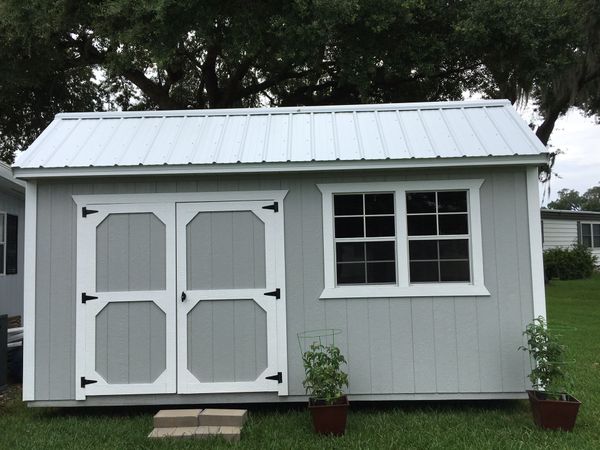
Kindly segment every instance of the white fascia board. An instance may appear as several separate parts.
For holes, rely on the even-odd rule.
[[[207,116],[242,115],[302,114],[307,113],[348,112],[399,110],[403,111],[441,109],[474,108],[511,106],[510,101],[505,99],[495,100],[455,101],[429,102],[397,103],[320,106],[276,107],[254,108],[206,109],[196,110],[122,111],[58,113],[55,117],[59,119],[124,118],[139,117],[184,117]]]
[[[548,162],[548,153],[530,155],[445,158],[409,159],[404,160],[342,161],[296,162],[264,163],[211,164],[197,165],[192,164],[184,165],[128,166],[94,167],[38,168],[14,168],[15,176],[20,179],[49,178],[133,176],[220,174],[235,173],[243,174],[252,173],[308,172],[329,171],[375,170],[392,169],[443,168],[510,166],[532,165],[537,166]]]

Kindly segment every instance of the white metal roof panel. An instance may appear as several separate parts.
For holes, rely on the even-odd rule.
[[[213,165],[301,162],[368,161],[520,155],[539,155],[547,151],[507,101],[496,101],[422,103],[249,109],[84,113],[60,114],[27,151],[18,156],[15,166],[22,169],[53,168]]]

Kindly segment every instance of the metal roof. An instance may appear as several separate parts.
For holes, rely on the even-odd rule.
[[[257,164],[350,161],[373,161],[419,159],[512,156],[517,155],[530,156],[545,153],[546,149],[518,115],[508,100],[450,102],[279,108],[126,112],[80,113],[60,113],[28,150],[19,155],[14,167],[25,169],[34,169],[108,167]]]
[[[1,161],[0,162],[0,189],[5,189],[18,192],[23,193],[25,189],[25,184],[23,181],[19,180],[14,177],[11,169],[8,165]]]
[[[582,210],[578,211],[568,210],[558,210],[545,208],[541,208],[541,219],[553,219],[576,220],[591,220],[600,221],[600,212],[594,211],[588,211]]]

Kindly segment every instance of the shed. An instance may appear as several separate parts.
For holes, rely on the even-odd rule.
[[[16,162],[15,175],[27,182],[26,275],[24,399],[34,405],[47,406],[277,402],[305,400],[298,332],[329,327],[342,330],[335,340],[348,361],[351,400],[403,400],[524,398],[530,366],[525,354],[518,351],[526,323],[545,312],[537,167],[547,161],[547,151],[507,101],[482,101],[313,107],[60,114]]]
[[[541,213],[543,240],[543,250],[555,248],[569,248],[576,244],[580,244],[590,249],[593,255],[596,255],[600,264],[600,212],[588,211],[557,210],[543,208]]]
[[[23,238],[25,183],[14,178],[10,166],[0,161],[0,315],[21,316],[23,311]]]

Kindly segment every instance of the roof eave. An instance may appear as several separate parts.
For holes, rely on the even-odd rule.
[[[548,162],[548,153],[534,155],[487,156],[479,157],[430,158],[394,160],[390,159],[382,160],[322,161],[215,164],[196,165],[192,164],[180,165],[151,165],[98,167],[94,166],[87,167],[39,168],[14,168],[15,176],[20,179],[75,177],[136,176],[174,175],[268,173],[279,172],[309,172],[332,171],[375,170],[402,169],[479,167],[500,166],[538,166]]]

